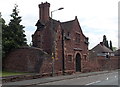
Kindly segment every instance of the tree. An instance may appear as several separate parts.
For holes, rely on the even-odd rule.
[[[9,23],[7,27],[5,24],[5,21],[3,21],[3,25],[2,27],[3,29],[2,30],[3,34],[2,32],[3,38],[3,49],[5,53],[5,55],[11,51],[13,49],[21,47],[19,46],[23,46],[27,45],[26,41],[26,37],[25,39],[26,35],[23,33],[26,31],[23,30],[24,26],[20,24],[22,20],[20,16],[18,16],[19,11],[18,11],[17,7],[18,9],[18,5],[15,4],[15,6],[11,15],[10,15],[12,18]]]
[[[106,43],[105,45],[108,49],[109,47],[108,40],[106,40]]]
[[[1,42],[2,46],[2,57],[6,57],[5,56],[7,50],[4,48],[6,48],[6,44],[5,44],[7,40],[7,35],[8,31],[7,33],[7,27],[8,27],[5,23],[5,21],[2,17],[0,21],[1,22],[2,28],[2,42],[1,40],[2,44]]]
[[[112,42],[110,39],[110,48],[113,52]]]
[[[19,11],[18,11],[17,7],[19,6],[15,4],[15,6],[13,10],[13,13],[11,15],[12,19],[10,21],[9,26],[9,30],[11,30],[11,34],[12,40],[11,40],[14,44],[15,48],[18,47],[23,46],[27,44],[26,41],[26,37],[25,39],[26,35],[23,33],[26,31],[23,30],[24,26],[19,23],[22,21],[22,20],[20,16],[18,16]]]
[[[113,47],[113,51],[116,51],[117,49],[117,47]]]
[[[103,37],[103,43],[106,47],[110,48],[109,47],[108,41],[105,34]]]

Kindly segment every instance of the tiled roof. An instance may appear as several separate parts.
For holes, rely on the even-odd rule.
[[[114,52],[115,56],[120,56],[120,49],[119,49]]]
[[[70,28],[71,30],[73,26],[73,22],[76,20],[70,20],[72,21],[62,22],[61,24],[62,28],[68,31],[70,31]]]
[[[108,53],[109,51],[109,53],[113,51],[111,50],[104,45],[100,43],[101,44],[99,44],[92,49],[90,50],[95,52],[98,53]]]

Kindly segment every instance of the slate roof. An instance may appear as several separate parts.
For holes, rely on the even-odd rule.
[[[120,56],[120,49],[119,49],[114,52],[115,56]]]
[[[61,24],[62,28],[68,31],[70,31],[72,29],[73,25],[73,22],[76,20],[70,20],[72,21],[62,22]]]
[[[65,22],[61,22],[62,29],[66,30],[67,31],[71,31],[71,28],[72,30],[74,26],[73,26],[76,22],[74,21],[77,21],[78,25],[80,28],[80,33],[86,38],[87,38],[83,33],[79,22],[77,17],[76,15],[74,20],[67,21]]]
[[[44,28],[45,25],[39,20],[38,20],[35,26],[37,26],[37,30],[41,30],[39,29]]]
[[[51,23],[52,21],[53,26],[54,31],[56,28],[60,23],[59,21],[52,19],[51,18],[49,22]],[[50,27],[51,27],[51,26],[50,25]]]
[[[92,49],[91,50],[91,51],[95,51],[97,53],[109,53],[113,51],[111,50],[104,45],[103,44],[101,41],[98,45],[97,45]]]
[[[44,23],[40,21],[42,20],[38,20],[36,24],[34,25],[37,26],[37,30],[35,31],[39,30],[43,30],[45,26],[49,26],[49,28],[56,29],[56,28],[60,22],[56,20],[49,18],[51,20],[49,21],[48,22],[44,24]],[[52,26],[54,27],[51,27]]]
[[[77,17],[76,16],[74,20],[66,21],[67,22],[62,22],[55,20],[51,18],[49,18],[49,20],[46,24],[42,23],[39,19],[37,23],[36,22],[37,30],[43,30],[45,26],[49,26],[49,28],[51,28],[56,31],[55,29],[57,29],[57,26],[60,25],[62,26],[60,27],[66,31],[71,31],[71,29],[73,29],[74,22],[77,20],[78,21]],[[84,36],[84,35],[80,26],[80,30],[83,36]],[[51,26],[52,24],[52,28]]]

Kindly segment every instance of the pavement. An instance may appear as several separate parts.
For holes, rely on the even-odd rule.
[[[100,72],[96,72],[84,73],[77,73],[70,75],[65,75],[50,77],[40,78],[36,79],[26,80],[14,82],[3,83],[2,85],[5,86],[10,85],[14,85],[21,86],[22,85],[29,86],[33,85],[46,83],[51,82],[63,80],[67,79],[71,79],[81,77],[85,77],[93,75],[103,74],[106,73],[110,73],[114,71],[98,71]]]

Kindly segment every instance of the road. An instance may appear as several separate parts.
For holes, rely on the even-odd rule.
[[[94,75],[86,77],[82,77],[70,79],[58,81],[41,84],[37,84],[40,85],[118,85],[118,72],[111,72],[113,73],[108,73],[96,75]]]

